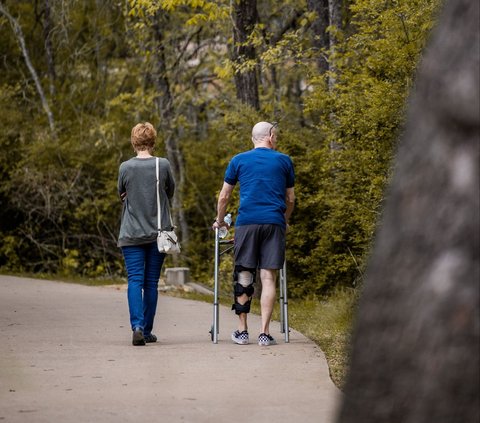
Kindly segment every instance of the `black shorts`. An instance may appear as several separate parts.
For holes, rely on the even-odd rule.
[[[234,249],[235,265],[240,265],[247,268],[270,269],[282,269],[285,259],[285,234],[286,230],[283,226],[271,224],[255,224],[253,225],[243,225],[235,228],[235,236]]]

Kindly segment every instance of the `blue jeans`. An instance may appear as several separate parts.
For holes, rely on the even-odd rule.
[[[153,323],[157,305],[158,295],[158,282],[165,255],[166,254],[158,252],[156,241],[151,243],[135,246],[128,246],[122,247],[122,252],[124,257],[128,278],[128,300],[130,319],[132,330],[136,328],[141,328],[145,335],[150,335],[153,327]]]

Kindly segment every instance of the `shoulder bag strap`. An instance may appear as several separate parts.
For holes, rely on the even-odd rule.
[[[156,161],[156,188],[157,208],[157,228],[160,233],[161,230],[161,209],[160,205],[159,188],[159,159],[157,156]]]

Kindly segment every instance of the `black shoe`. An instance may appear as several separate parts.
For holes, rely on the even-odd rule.
[[[157,338],[154,334],[144,335],[144,339],[146,343],[152,343],[157,342]]]
[[[145,340],[143,332],[144,331],[140,328],[135,328],[133,332],[132,343],[135,346],[145,345]]]

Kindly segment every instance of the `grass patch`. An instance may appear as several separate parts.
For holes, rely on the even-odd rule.
[[[69,283],[73,283],[90,286],[101,286],[123,284],[127,283],[127,278],[113,278],[109,277],[101,278],[98,277],[94,278],[90,278],[82,276],[69,274],[62,274],[38,273],[18,272],[14,272],[8,271],[1,269],[0,273],[4,275],[22,277],[29,278],[56,281]]]
[[[347,290],[338,290],[328,297],[321,300],[315,299],[289,301],[289,322],[291,327],[299,331],[317,344],[325,354],[329,367],[331,377],[334,383],[342,390],[348,370],[350,347],[350,337],[357,294],[356,290],[349,289]]]

